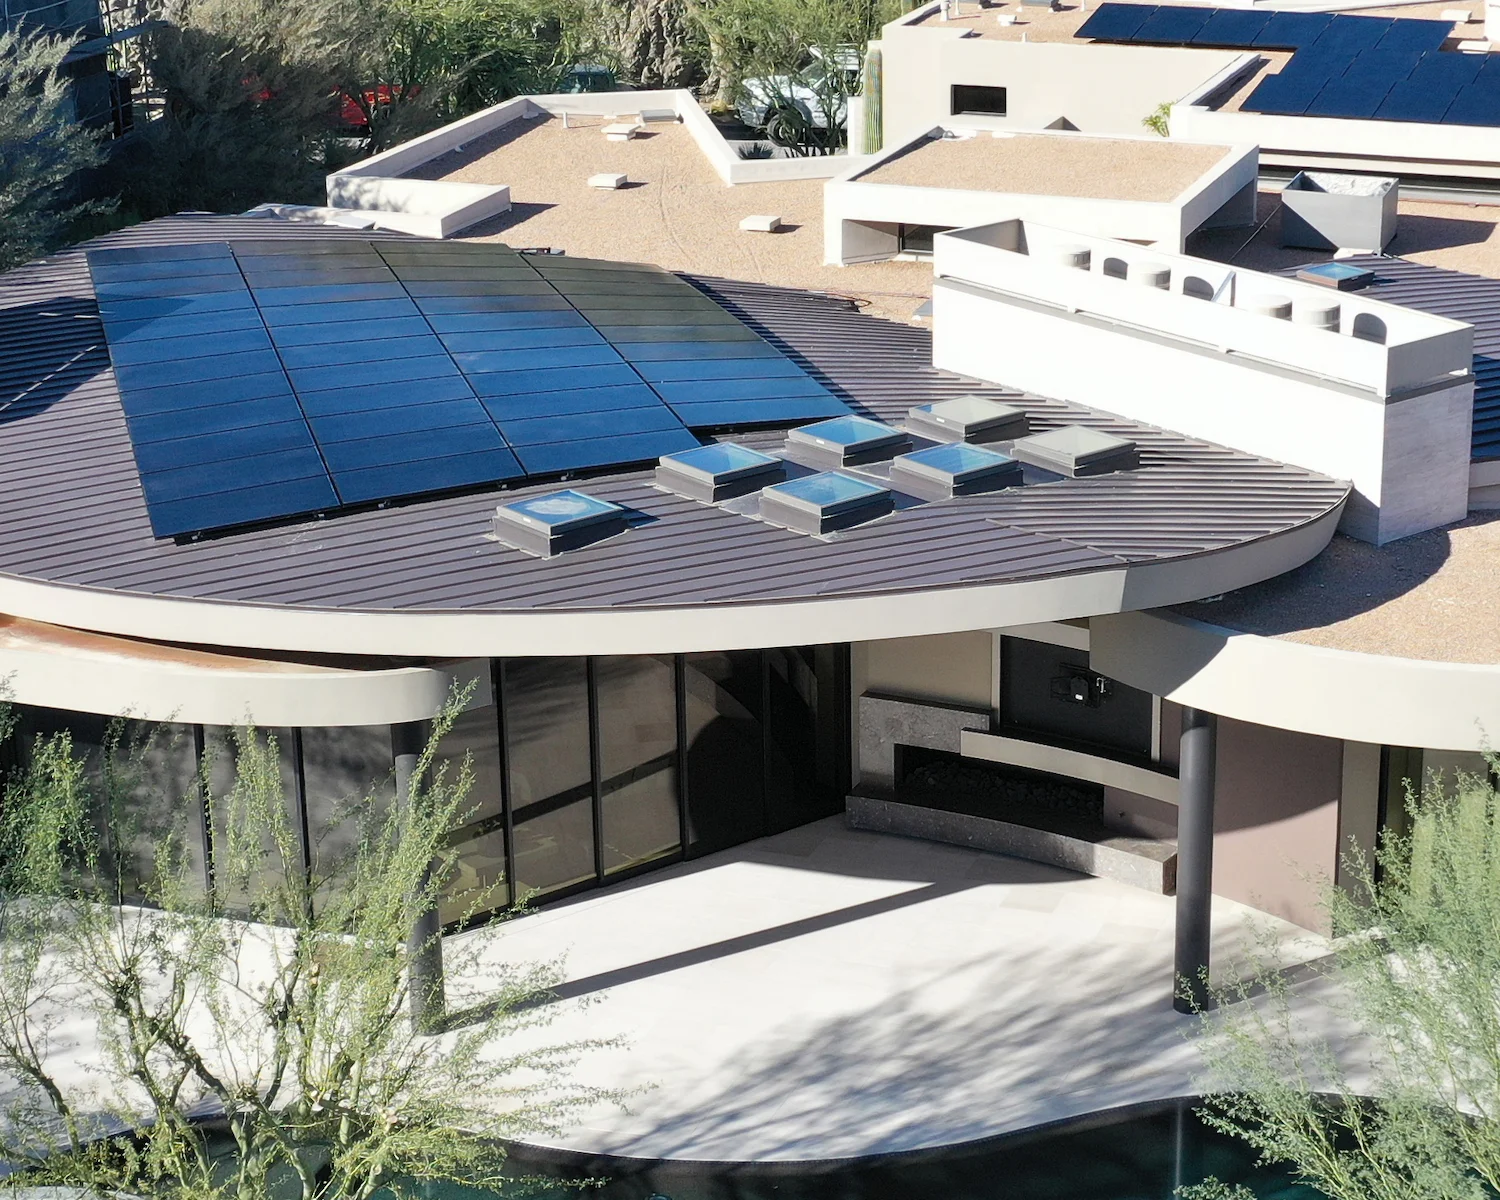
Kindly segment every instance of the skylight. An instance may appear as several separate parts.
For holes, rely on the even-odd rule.
[[[903,431],[867,418],[851,415],[818,422],[790,430],[788,434],[788,447],[798,449],[813,458],[834,466],[846,466],[888,459],[900,448],[909,444],[908,435]]]
[[[959,443],[950,443],[930,447],[897,457],[893,462],[891,472],[892,485],[922,496],[932,492],[941,497],[979,493],[1019,485],[1022,481],[1022,466],[1009,456],[987,448]]]
[[[659,486],[692,499],[713,503],[747,494],[781,478],[785,472],[785,463],[780,459],[734,443],[717,443],[661,457],[654,476]]]
[[[768,520],[799,532],[814,534],[826,534],[867,522],[892,511],[895,503],[890,490],[867,480],[838,472],[824,472],[764,488],[761,493],[761,515]]]
[[[544,558],[604,539],[622,531],[626,525],[628,509],[570,488],[537,496],[524,498],[496,507],[494,519],[494,534],[496,539],[515,548]]]
[[[1085,477],[1134,468],[1140,464],[1136,443],[1079,425],[1070,425],[1017,440],[1011,450],[1013,457],[1025,463],[1071,477]]]
[[[1010,405],[978,396],[969,395],[912,408],[908,413],[907,424],[922,435],[940,440],[978,443],[1010,440],[1027,435],[1030,423],[1025,412]]]

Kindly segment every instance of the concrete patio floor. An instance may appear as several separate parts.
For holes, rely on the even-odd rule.
[[[551,1144],[582,1151],[649,1157],[731,1160],[813,1159],[881,1153],[974,1139],[1118,1105],[1192,1092],[1200,1064],[1189,1038],[1195,1023],[1169,1008],[1174,900],[1126,886],[980,852],[849,830],[836,817],[517,919],[498,943],[510,962],[565,958],[564,1001],[546,1039],[619,1036],[625,1044],[590,1053],[575,1074],[581,1083],[639,1089],[626,1110],[602,1106]],[[1303,959],[1324,952],[1319,938],[1221,898],[1214,912],[1215,974],[1229,977],[1260,930]]]

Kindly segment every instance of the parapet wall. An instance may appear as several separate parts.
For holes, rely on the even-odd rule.
[[[1018,220],[937,235],[934,256],[934,365],[1085,404],[1352,482],[1354,490],[1341,529],[1377,544],[1461,519],[1467,511],[1472,390],[1472,326],[1349,293]]]

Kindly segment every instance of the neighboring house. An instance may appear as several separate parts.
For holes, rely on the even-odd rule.
[[[128,133],[137,117],[141,72],[130,52],[130,44],[147,22],[146,5],[140,0],[0,0],[0,29],[37,28],[77,41],[66,61],[66,72],[70,80],[75,119],[81,123],[106,127],[115,138]]]

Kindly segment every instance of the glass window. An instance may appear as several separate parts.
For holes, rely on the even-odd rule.
[[[309,839],[314,877],[325,880],[357,846],[362,831],[370,822],[384,820],[394,799],[394,786],[390,729],[387,725],[342,727],[309,727],[302,730],[303,766]]]
[[[842,765],[847,744],[840,708],[844,691],[839,685],[839,653],[835,645],[767,650],[766,655],[768,674],[768,738],[767,832],[778,832],[837,813],[843,809]]]
[[[261,900],[292,872],[301,870],[301,835],[295,811],[296,779],[295,732],[287,728],[239,730],[226,727],[204,726],[204,764],[209,786],[214,888],[218,899],[233,911],[245,911],[252,900]],[[244,739],[253,736],[262,747],[274,748],[278,765],[277,794],[258,797],[245,793],[235,796],[239,758],[248,744]],[[286,861],[281,858],[273,835],[250,805],[276,803],[286,815],[288,840]]]
[[[1007,115],[1007,90],[1003,87],[955,84],[951,88],[951,115]]]
[[[593,799],[586,660],[582,658],[509,659],[503,666],[503,686],[517,899],[528,893],[545,893],[595,878],[593,827]]]
[[[103,716],[30,706],[16,706],[18,724],[13,736],[14,759],[19,767],[29,766],[36,741],[68,733],[74,756],[83,762],[86,783],[95,800],[104,853],[116,856],[119,885],[126,900],[143,900],[157,871],[158,859],[175,842],[181,849],[184,882],[196,893],[204,880],[204,857],[195,750],[191,726],[131,720],[114,721]],[[112,734],[118,738],[112,764],[114,804],[105,812],[105,746]]]
[[[685,655],[685,692],[687,805],[689,849],[692,854],[710,853],[762,835],[765,830],[764,760],[765,752],[762,723],[762,657],[760,651],[740,651]]]
[[[459,859],[440,912],[444,923],[459,921],[509,905],[506,875],[498,712],[492,705],[463,712],[438,746],[440,758],[448,764],[451,779],[467,756],[474,779],[463,805],[464,815],[452,838]]]
[[[674,672],[672,658],[632,656],[595,659],[599,738],[602,821],[601,844],[603,867],[606,874],[671,854],[680,849],[677,718]]]

